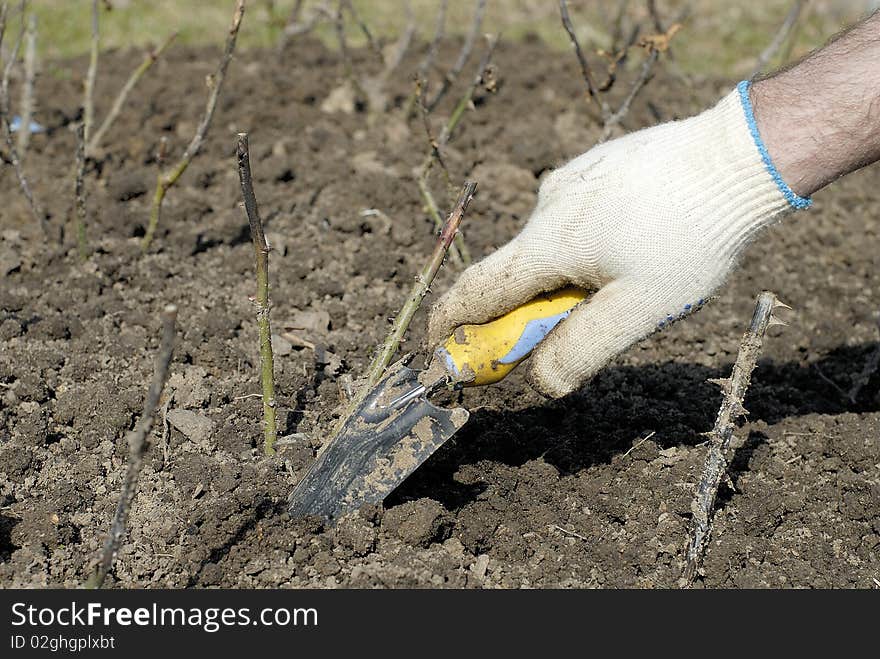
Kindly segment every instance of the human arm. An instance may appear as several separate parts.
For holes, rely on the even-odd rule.
[[[697,310],[723,284],[744,249],[765,227],[810,204],[808,196],[834,179],[880,158],[878,115],[880,15],[875,15],[791,69],[753,84],[743,82],[715,106],[692,118],[648,128],[596,147],[549,174],[540,187],[536,208],[523,231],[505,246],[464,272],[455,286],[438,301],[429,317],[429,340],[440,344],[458,324],[487,322],[539,294],[573,284],[595,292],[589,301],[580,305],[534,350],[528,377],[538,391],[557,398],[572,392],[627,347]]]

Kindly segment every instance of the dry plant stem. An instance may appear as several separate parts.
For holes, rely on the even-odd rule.
[[[159,174],[147,229],[141,243],[142,251],[148,250],[155,234],[161,215],[161,209],[165,195],[185,171],[202,146],[210,126],[228,67],[235,49],[236,41],[245,8],[245,0],[238,0],[234,12],[232,21],[226,41],[223,55],[217,70],[209,81],[210,91],[206,104],[205,111],[193,137],[179,161],[169,169]]]
[[[332,13],[327,7],[323,5],[313,8],[307,20],[302,22],[299,21],[302,6],[302,2],[297,2],[292,11],[287,23],[281,33],[277,46],[277,52],[281,55],[284,51],[290,38],[310,32],[317,24],[321,17],[328,17],[332,18]]]
[[[478,0],[471,28],[466,37],[457,59],[442,81],[440,87],[430,100],[425,103],[428,113],[432,112],[452,85],[453,85],[469,59],[475,43],[480,31],[485,13],[487,0]]]
[[[397,43],[394,48],[393,54],[387,61],[383,74],[386,78],[399,67],[409,49],[416,31],[415,17],[410,2],[406,2],[405,7],[405,12],[407,16],[407,24]]]
[[[363,99],[367,99],[368,95],[365,91],[355,72],[345,34],[344,13],[345,0],[339,0],[336,11],[334,21],[334,25],[341,57],[343,62],[345,76],[349,81],[356,95]]]
[[[735,428],[735,420],[747,413],[743,406],[743,400],[751,380],[751,376],[762,349],[763,340],[767,327],[772,324],[782,324],[772,318],[774,309],[782,306],[773,292],[765,291],[758,295],[751,324],[743,337],[730,378],[712,381],[720,386],[723,392],[723,399],[712,431],[708,433],[709,446],[703,473],[691,506],[694,523],[693,533],[686,556],[687,562],[684,574],[685,585],[690,586],[698,574],[711,532],[711,520],[719,486],[727,471],[728,461],[726,456]]]
[[[370,48],[378,58],[380,62],[384,65],[384,56],[382,51],[365,22],[361,18],[354,5],[351,0],[345,0],[346,7],[349,13],[363,34]]]
[[[603,121],[607,123],[607,120],[610,115],[610,109],[605,101],[600,97],[595,84],[589,64],[582,50],[570,18],[566,0],[559,0],[559,5],[562,23],[568,35],[581,68],[582,73],[590,99],[595,103],[600,112]]]
[[[611,52],[618,52],[623,35],[624,20],[629,2],[629,0],[618,0],[617,10],[612,25]]]
[[[656,0],[648,0],[646,2],[649,15],[652,21],[653,29],[658,33],[662,33],[664,29],[657,6]]]
[[[337,436],[348,419],[358,408],[371,390],[384,374],[423,299],[441,266],[460,225],[469,203],[476,189],[476,182],[466,181],[463,186],[457,202],[441,231],[437,243],[427,264],[416,278],[408,298],[395,320],[391,331],[385,340],[379,347],[366,375],[363,384],[349,401],[344,412],[340,417],[331,434],[331,438]]]
[[[380,348],[372,362],[367,375],[367,388],[372,387],[378,382],[397,351],[398,347],[423,299],[441,266],[456,235],[465,212],[475,192],[477,183],[470,181],[466,181],[455,205],[443,227],[436,245],[428,262],[417,277],[409,296],[396,318],[390,334]]]
[[[438,9],[435,30],[426,52],[418,67],[416,75],[416,79],[426,81],[436,56],[439,44],[443,37],[445,32],[446,16],[448,0],[441,0]],[[404,117],[408,119],[412,117],[415,111],[418,98],[418,92],[413,92],[407,101],[404,112]]]
[[[647,83],[650,78],[653,68],[659,58],[659,52],[656,50],[652,50],[642,64],[639,75],[634,82],[619,108],[608,116],[605,119],[602,132],[599,139],[599,143],[607,141],[611,136],[614,130],[623,120],[629,112],[633,101],[638,94]]]
[[[0,126],[7,149],[7,156],[13,166],[20,187],[28,203],[29,209],[40,227],[44,237],[48,237],[49,230],[45,215],[35,199],[26,178],[22,164],[18,154],[10,123],[9,94],[9,79],[12,68],[18,56],[25,28],[23,14],[25,7],[25,2],[21,2],[22,19],[21,26],[15,45],[3,70],[2,81],[0,81]],[[6,26],[7,6],[5,2],[0,9],[0,45],[1,47]]]
[[[463,116],[465,111],[471,106],[474,94],[477,88],[484,80],[490,65],[498,40],[498,36],[489,36],[486,50],[477,68],[477,71],[468,88],[458,103],[450,116],[439,137],[439,147],[441,148],[447,144]]]
[[[431,191],[425,178],[419,178],[418,183],[419,190],[429,214],[434,222],[436,227],[443,227],[443,222],[441,212]],[[471,261],[468,249],[460,235],[456,234],[454,245],[451,246],[450,253],[454,262],[459,266],[466,267]]]
[[[597,143],[607,141],[611,136],[615,127],[619,125],[629,112],[633,101],[651,78],[652,71],[660,56],[660,49],[651,45],[649,40],[649,52],[641,67],[640,72],[618,109],[605,119],[602,132]],[[672,26],[668,31],[664,31],[661,21],[654,5],[653,14],[655,23],[660,26],[660,36],[665,40],[666,44],[663,48],[668,49],[669,41],[681,26],[681,22],[687,18],[691,11],[691,4],[687,3],[681,8],[672,22]]]
[[[89,141],[94,119],[94,87],[96,78],[99,52],[99,13],[98,0],[92,0],[91,25],[91,37],[89,65],[86,78],[84,84],[84,102],[83,106],[84,112],[84,134],[86,143],[90,142]]]
[[[254,249],[257,290],[255,298],[259,336],[264,428],[264,454],[269,455],[274,454],[277,437],[276,418],[276,404],[274,386],[274,362],[271,339],[269,291],[269,246],[266,239],[253,187],[249,156],[248,133],[239,133],[237,144],[238,169],[244,204],[249,224]]]
[[[31,133],[30,127],[32,120],[34,108],[33,94],[36,70],[37,19],[35,14],[31,14],[28,19],[25,42],[24,69],[24,78],[20,103],[20,115],[21,119],[17,142],[18,156],[23,159],[29,145]]]
[[[753,71],[752,76],[759,75],[784,44],[795,27],[808,0],[795,0],[785,18],[770,43],[760,54],[757,60]]]
[[[86,588],[100,588],[111,569],[118,549],[126,530],[127,519],[137,490],[137,484],[145,456],[150,446],[148,436],[152,428],[154,415],[167,379],[174,345],[177,308],[173,305],[167,305],[162,312],[162,335],[160,347],[156,360],[153,378],[148,391],[142,414],[135,427],[128,435],[129,455],[126,473],[122,485],[120,498],[108,536],[103,548],[97,568],[86,584]]]
[[[92,155],[97,151],[101,141],[106,133],[118,117],[129,95],[144,75],[162,54],[168,46],[178,36],[175,31],[164,40],[157,49],[151,50],[126,82],[115,99],[110,110],[98,129],[93,133],[86,147],[87,154]]]
[[[79,255],[83,261],[88,257],[88,248],[86,236],[86,193],[84,185],[85,163],[84,122],[80,122],[77,126],[77,141],[75,175],[75,219],[76,225],[75,229]]]
[[[418,186],[424,202],[438,230],[443,226],[442,214],[428,184],[428,177],[435,160],[442,165],[441,150],[449,141],[467,109],[471,104],[476,89],[483,80],[490,65],[493,54],[498,41],[498,37],[489,37],[487,48],[478,66],[477,71],[471,83],[458,103],[443,128],[437,140],[431,139],[430,129],[428,133],[431,150],[426,157],[421,167],[421,172],[418,178]],[[457,233],[451,252],[456,263],[466,266],[470,264],[471,260],[470,254],[461,233]]]
[[[448,0],[441,0],[438,9],[435,31],[427,51],[418,68],[417,76],[422,79],[426,78],[435,60],[439,44],[445,33],[445,29]]]

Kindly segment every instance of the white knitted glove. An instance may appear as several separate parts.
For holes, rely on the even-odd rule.
[[[539,294],[572,284],[597,292],[551,332],[532,354],[529,380],[539,392],[557,398],[572,392],[621,352],[643,338],[698,309],[724,281],[743,249],[761,230],[794,208],[808,208],[810,200],[798,196],[784,183],[769,158],[757,130],[751,108],[747,81],[712,108],[692,118],[645,129],[596,147],[548,175],[540,187],[536,208],[522,232],[505,246],[465,271],[455,285],[433,307],[428,324],[431,345],[441,344],[459,324],[488,322]]]

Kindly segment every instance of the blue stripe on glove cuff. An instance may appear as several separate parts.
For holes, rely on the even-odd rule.
[[[739,83],[737,87],[749,130],[765,165],[767,170],[790,205],[796,209],[806,209],[812,205],[812,200],[798,195],[787,185],[773,163],[759,133],[753,109],[749,95],[750,81],[745,80]]]

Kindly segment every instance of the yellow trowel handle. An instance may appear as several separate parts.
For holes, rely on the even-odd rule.
[[[495,383],[507,376],[519,362],[526,358],[531,352],[559,322],[566,318],[574,307],[588,296],[582,289],[570,287],[550,294],[544,294],[484,325],[461,325],[446,342],[436,350],[436,358],[446,365],[447,370],[455,382],[460,382],[466,386],[477,386]]]

